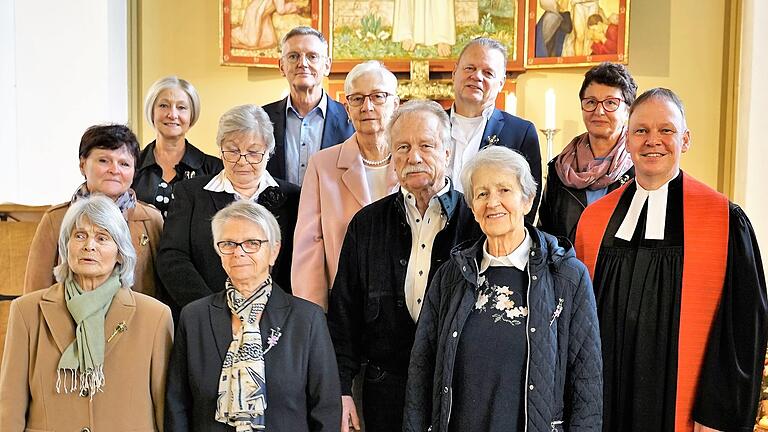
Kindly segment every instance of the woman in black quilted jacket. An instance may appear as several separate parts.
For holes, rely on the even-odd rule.
[[[452,251],[452,258],[439,269],[429,289],[420,316],[410,362],[403,429],[410,432],[597,431],[601,429],[602,405],[601,351],[595,301],[588,272],[570,248],[560,247],[556,238],[524,224],[524,217],[532,205],[536,187],[526,160],[514,151],[494,145],[481,151],[463,169],[461,177],[466,199],[485,235],[477,243],[461,245]]]

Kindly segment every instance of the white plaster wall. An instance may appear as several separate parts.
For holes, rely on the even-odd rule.
[[[735,201],[742,205],[753,225],[760,245],[763,251],[764,268],[768,259],[768,177],[765,172],[768,165],[768,150],[765,127],[768,116],[768,80],[768,2],[761,0],[745,0],[742,27],[742,58],[740,76],[738,127],[738,139],[736,163]]]
[[[26,204],[49,204],[67,200],[82,179],[78,169],[77,149],[82,132],[90,125],[105,122],[127,123],[128,114],[126,0],[70,0],[65,2],[50,0],[0,0],[0,107],[0,150],[3,156],[0,189],[0,202],[14,202]]]

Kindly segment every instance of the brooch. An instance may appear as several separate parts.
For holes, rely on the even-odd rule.
[[[563,309],[563,302],[564,302],[563,298],[559,298],[558,301],[558,305],[557,305],[552,317],[550,321],[550,327],[552,326],[554,322],[560,315]]]
[[[624,185],[628,180],[629,182],[629,175],[625,174],[619,179],[619,181],[620,185]]]
[[[267,339],[267,346],[266,350],[262,353],[265,354],[271,350],[275,346],[276,346],[282,334],[279,326],[277,329],[271,328],[270,331],[270,335]]]
[[[140,244],[141,246],[145,246],[148,244],[149,240],[148,236],[144,233],[142,233],[140,237]]]
[[[486,138],[488,147],[489,146],[498,145],[500,140],[499,139],[497,135],[492,135]]]

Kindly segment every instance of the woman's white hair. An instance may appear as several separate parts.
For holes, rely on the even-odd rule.
[[[472,207],[473,187],[472,178],[475,173],[480,170],[489,169],[499,172],[511,173],[517,180],[521,191],[524,198],[532,201],[535,197],[537,184],[531,173],[530,166],[524,156],[514,150],[502,146],[492,145],[482,149],[464,165],[460,175],[461,184],[463,188],[465,199],[470,207]]]
[[[194,126],[199,118],[201,109],[199,96],[194,86],[187,81],[176,76],[168,76],[160,79],[153,83],[150,87],[145,98],[144,105],[144,113],[147,121],[154,129],[154,110],[155,104],[161,92],[168,89],[174,88],[178,88],[185,92],[189,98],[191,105],[190,127]]]
[[[137,256],[131,240],[131,235],[125,218],[115,203],[104,195],[94,195],[77,201],[70,206],[63,219],[58,240],[59,265],[54,268],[54,274],[57,282],[63,282],[72,277],[73,273],[68,264],[68,245],[72,232],[76,227],[80,227],[86,220],[96,226],[106,230],[118,247],[118,275],[122,286],[126,288],[133,286]]]
[[[396,95],[398,84],[396,76],[385,67],[380,61],[374,60],[370,60],[365,62],[358,64],[352,68],[345,78],[344,87],[345,94],[348,96],[353,93],[353,82],[365,74],[375,74],[379,81],[384,85],[382,89]]]
[[[262,205],[246,200],[235,201],[216,213],[212,220],[211,224],[213,236],[214,248],[218,251],[216,244],[219,240],[223,226],[229,223],[251,223],[259,227],[264,233],[270,247],[274,248],[281,243],[281,233],[279,225],[273,214]]]
[[[232,133],[255,133],[264,141],[267,146],[267,154],[273,154],[275,146],[275,142],[273,134],[274,128],[272,122],[267,114],[260,106],[252,104],[248,104],[233,107],[222,115],[219,121],[216,143],[220,149],[224,140]]]

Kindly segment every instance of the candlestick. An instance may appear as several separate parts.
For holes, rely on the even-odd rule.
[[[555,125],[556,97],[554,89],[550,88],[545,93],[545,129],[555,129]]]
[[[554,156],[553,151],[553,143],[554,137],[561,129],[550,128],[540,129],[540,131],[545,135],[547,143],[547,163],[552,160]]]

